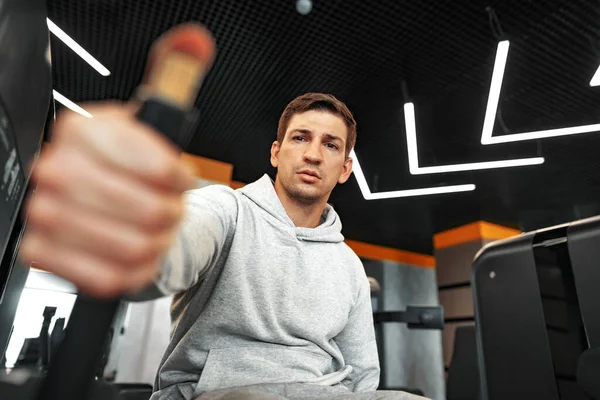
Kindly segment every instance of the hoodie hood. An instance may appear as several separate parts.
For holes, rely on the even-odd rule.
[[[293,228],[296,236],[299,240],[318,242],[331,242],[336,243],[341,242],[345,239],[341,233],[342,225],[339,217],[331,205],[327,204],[321,218],[321,224],[315,228],[296,227],[293,222],[287,214],[275,190],[273,181],[266,173],[262,178],[238,190],[252,202],[272,216],[286,228]]]

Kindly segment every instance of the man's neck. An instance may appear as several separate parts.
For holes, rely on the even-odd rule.
[[[283,187],[280,182],[276,181],[275,184],[275,190],[286,212],[296,227],[301,227],[314,228],[320,225],[322,215],[324,211],[326,203],[326,198],[321,202],[310,204],[303,203],[291,197]]]

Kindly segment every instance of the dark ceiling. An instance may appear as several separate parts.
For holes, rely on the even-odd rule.
[[[215,34],[219,54],[204,84],[197,105],[199,110],[191,125],[188,152],[234,164],[234,180],[249,182],[271,171],[268,156],[280,113],[291,99],[306,92],[329,92],[345,101],[354,112],[360,129],[356,150],[372,192],[455,184],[476,183],[475,192],[385,200],[364,201],[355,179],[336,189],[331,200],[343,219],[346,238],[431,254],[433,233],[480,219],[528,230],[600,213],[600,135],[595,133],[515,143],[481,146],[480,138],[497,43],[502,32],[511,44],[499,106],[494,135],[599,123],[600,87],[589,87],[589,81],[600,64],[600,0],[490,0],[486,1],[448,0],[314,0],[311,14],[299,15],[294,0],[247,1],[233,0],[49,0],[49,17],[111,71],[110,77],[102,77],[56,38],[52,40],[54,88],[76,102],[114,98],[127,100],[141,78],[146,54],[153,40],[172,25],[191,20],[201,21]],[[403,80],[410,100],[415,103],[420,166],[427,166],[539,156],[546,158],[544,165],[496,170],[413,176],[409,174],[403,112]],[[491,26],[486,6],[494,9],[503,32]]]

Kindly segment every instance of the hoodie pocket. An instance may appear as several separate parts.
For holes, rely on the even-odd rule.
[[[197,396],[203,393],[216,390],[262,383],[303,382],[310,382],[335,372],[333,364],[333,359],[328,353],[319,353],[301,348],[292,348],[280,345],[262,345],[256,346],[225,348],[219,348],[210,350],[198,384],[194,394]]]

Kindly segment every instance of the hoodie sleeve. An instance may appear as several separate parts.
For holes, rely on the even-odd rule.
[[[380,367],[374,327],[369,283],[361,263],[357,261],[360,265],[359,286],[357,300],[350,314],[346,325],[342,331],[335,340],[344,358],[346,365],[352,366],[352,372],[342,381],[343,385],[354,392],[366,392],[375,391],[379,385]]]
[[[154,283],[140,292],[127,296],[126,300],[133,301],[143,301],[150,300],[184,291],[200,281],[215,264],[225,246],[227,240],[234,236],[237,217],[238,205],[235,193],[231,188],[221,185],[213,185],[205,188],[193,190],[186,194],[186,214],[174,242],[164,256],[160,271]]]

